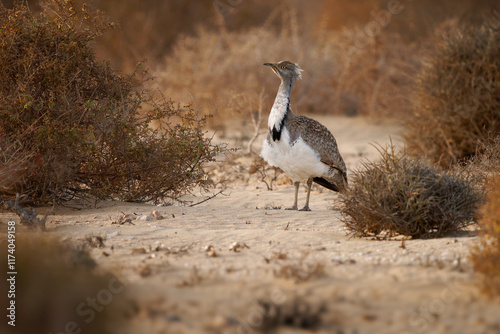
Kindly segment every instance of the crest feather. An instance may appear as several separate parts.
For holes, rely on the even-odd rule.
[[[296,65],[295,72],[297,75],[299,80],[300,79],[302,78],[302,73],[303,71],[296,63],[295,65]]]

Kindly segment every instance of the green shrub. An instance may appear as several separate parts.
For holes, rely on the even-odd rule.
[[[445,167],[470,157],[478,153],[478,142],[492,136],[497,136],[500,132],[500,54],[500,18],[496,16],[488,19],[482,24],[478,26],[459,25],[456,21],[449,22],[438,30],[437,37],[434,39],[419,75],[414,98],[414,111],[407,123],[408,130],[406,137],[409,150]]]
[[[472,181],[440,170],[419,159],[412,158],[403,152],[395,152],[394,146],[379,149],[382,158],[377,162],[364,162],[361,168],[353,173],[350,177],[350,190],[341,196],[343,220],[350,234],[357,237],[370,237],[390,238],[398,235],[409,236],[417,238],[439,237],[449,232],[464,228],[472,223],[478,206],[481,202],[481,194],[473,185]]]
[[[16,192],[27,195],[36,202],[67,200],[75,197],[112,198],[134,201],[160,201],[166,197],[176,197],[196,186],[207,187],[208,183],[202,167],[205,162],[211,161],[222,148],[211,145],[210,139],[205,137],[202,128],[206,118],[198,119],[197,112],[188,106],[181,107],[165,99],[155,100],[142,87],[143,81],[139,80],[139,67],[134,75],[126,76],[116,73],[107,63],[97,60],[92,49],[93,40],[115,25],[106,21],[100,12],[85,5],[78,10],[74,1],[52,0],[46,2],[42,14],[36,16],[20,3],[11,10],[0,7],[0,60],[2,64],[0,71],[0,145],[13,153],[0,156],[0,174],[14,175],[9,182],[0,183],[0,197],[13,198]]]
[[[471,258],[473,265],[475,271],[481,274],[482,278],[482,289],[486,294],[493,295],[500,295],[500,179],[498,177],[491,182],[489,187],[492,191],[488,194],[487,203],[481,208],[481,218],[478,222],[481,229],[481,240],[471,248]]]

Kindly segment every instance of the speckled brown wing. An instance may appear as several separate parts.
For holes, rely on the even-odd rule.
[[[301,136],[305,143],[314,148],[319,154],[321,162],[333,168],[338,169],[343,178],[347,181],[346,176],[346,166],[341,156],[335,139],[331,132],[322,124],[315,120],[304,116],[296,115],[290,112],[288,117],[286,126],[289,131],[292,142],[300,138]]]

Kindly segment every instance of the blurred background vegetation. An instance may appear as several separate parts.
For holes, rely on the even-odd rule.
[[[287,22],[287,11],[293,11],[301,34],[313,36],[326,31],[340,31],[364,26],[374,19],[373,12],[387,9],[388,3],[399,3],[402,9],[400,13],[392,16],[390,22],[383,30],[383,34],[399,33],[405,43],[417,42],[432,33],[434,29],[447,19],[456,18],[463,21],[480,22],[484,16],[500,10],[500,2],[493,0],[459,0],[455,1],[439,0],[403,0],[399,1],[383,0],[311,0],[306,2],[297,0],[280,0],[276,1],[252,0],[229,1],[225,0],[193,0],[189,1],[177,0],[150,0],[146,1],[134,0],[95,0],[87,2],[105,12],[111,20],[119,22],[121,28],[103,37],[96,45],[97,52],[105,59],[111,60],[112,64],[124,70],[132,70],[138,60],[146,58],[153,62],[159,62],[172,52],[174,45],[187,36],[195,34],[200,27],[217,33],[222,29],[229,32],[240,32],[264,25],[270,30],[280,31]],[[39,0],[27,0],[32,10],[40,10],[38,4]],[[1,0],[8,9],[12,7],[16,0]]]
[[[272,103],[276,80],[261,68],[260,63],[285,59],[297,62],[305,69],[304,82],[295,88],[294,107],[301,112],[317,112],[353,115],[360,114],[380,116],[402,111],[409,95],[405,91],[419,65],[418,59],[427,38],[444,22],[451,19],[474,24],[482,21],[484,17],[500,10],[500,2],[493,0],[460,0],[456,1],[408,0],[313,0],[309,1],[289,0],[270,1],[258,0],[201,0],[187,1],[93,0],[90,4],[104,12],[111,21],[119,23],[121,29],[115,29],[96,40],[94,47],[98,56],[109,61],[114,68],[126,73],[131,73],[139,60],[148,59],[147,65],[158,78],[154,84],[175,101],[192,103],[187,91],[192,94],[201,112],[216,115],[236,115],[258,109],[259,102]],[[38,0],[28,0],[29,6],[34,11],[39,10]],[[5,6],[12,6],[15,0],[2,0]],[[396,8],[391,15],[389,6]]]

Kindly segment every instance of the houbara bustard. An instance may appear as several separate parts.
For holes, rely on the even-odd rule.
[[[313,181],[329,189],[339,192],[344,191],[347,187],[346,166],[339,152],[335,138],[327,128],[314,119],[294,114],[290,107],[290,98],[292,89],[297,79],[301,78],[301,70],[297,64],[287,61],[283,61],[276,63],[267,63],[263,65],[269,66],[281,80],[277,94],[268,119],[269,134],[263,144],[261,155],[269,165],[282,169],[290,178],[294,182],[295,190],[294,204],[288,210],[297,210],[298,191],[301,180],[307,179],[307,194],[305,206],[300,211],[310,211],[309,204],[310,192]]]

